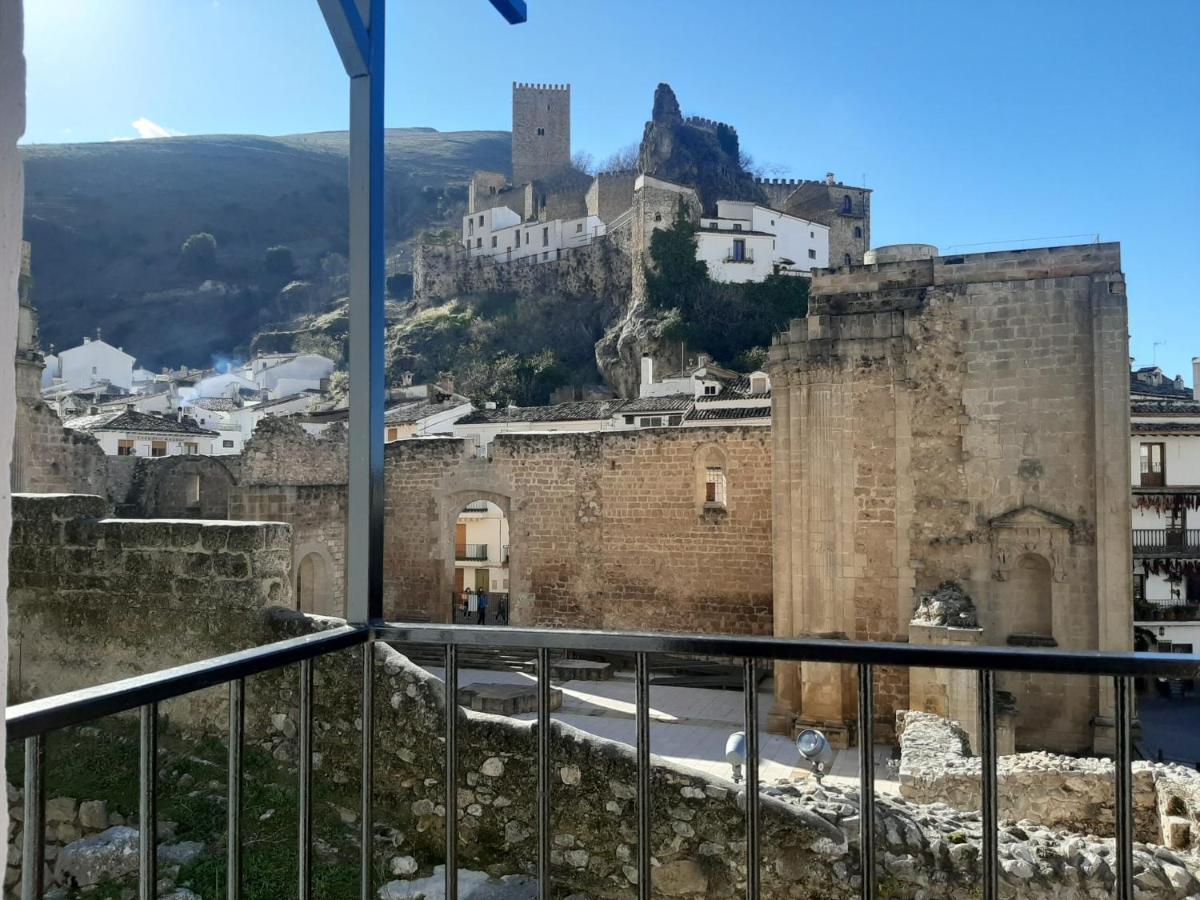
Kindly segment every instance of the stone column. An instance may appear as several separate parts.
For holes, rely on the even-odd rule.
[[[1103,276],[1093,276],[1091,290],[1091,317],[1094,359],[1094,443],[1096,506],[1096,585],[1098,633],[1097,649],[1115,651],[1133,650],[1133,621],[1130,579],[1132,564],[1129,488],[1130,459],[1128,365],[1128,333],[1126,287],[1123,276],[1117,273]],[[1115,701],[1113,680],[1101,677],[1093,740],[1096,753],[1112,753],[1115,747],[1113,720]]]

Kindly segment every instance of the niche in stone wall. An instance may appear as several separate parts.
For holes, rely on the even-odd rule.
[[[1055,646],[1055,612],[1060,586],[1066,581],[1071,535],[1074,525],[1071,520],[1032,506],[1023,506],[995,518],[989,523],[992,549],[992,578],[995,583],[993,620],[997,638],[1011,644]]]
[[[332,594],[332,559],[326,548],[316,544],[305,544],[296,549],[297,564],[294,583],[297,606],[301,612],[330,616],[340,616],[344,614]]]

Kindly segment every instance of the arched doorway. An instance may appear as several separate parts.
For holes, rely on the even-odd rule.
[[[507,498],[478,496],[465,500],[458,498],[451,504],[455,515],[448,536],[450,544],[450,613],[446,618],[457,623],[500,625],[510,624],[512,577],[510,563],[511,530],[507,510]]]
[[[311,547],[299,548],[294,584],[297,609],[305,613],[329,616],[339,616],[343,614],[332,596],[331,563],[327,552],[321,548]]]

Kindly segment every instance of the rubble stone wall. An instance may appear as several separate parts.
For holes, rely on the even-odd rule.
[[[1063,756],[1040,751],[998,757],[999,817],[1010,822],[1028,821],[1051,827],[1110,837],[1115,834],[1115,767],[1111,759]],[[975,811],[981,807],[981,759],[970,755],[965,731],[954,722],[925,712],[901,712],[899,781],[901,796],[920,804],[944,803],[958,810]],[[1134,761],[1133,768],[1135,839],[1144,843],[1165,844],[1179,850],[1197,850],[1194,832],[1200,822],[1200,774],[1180,766]]]
[[[290,529],[286,524],[207,521],[108,519],[106,501],[99,496],[18,494],[13,497],[14,523],[9,554],[10,574],[9,598],[10,619],[9,702],[46,696],[169,667],[254,645],[254,636],[244,630],[245,617],[268,606],[292,606]]]

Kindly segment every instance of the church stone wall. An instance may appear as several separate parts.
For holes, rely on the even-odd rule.
[[[480,498],[497,503],[510,519],[510,588],[513,624],[765,634],[771,631],[770,437],[763,428],[723,428],[601,433],[502,434],[493,442],[491,459],[480,459],[458,439],[397,442],[386,447],[385,614],[446,620],[452,584],[453,526],[461,507]],[[724,468],[728,497],[725,511],[704,508],[703,475],[710,465]]]
[[[94,493],[104,495],[107,491],[107,470],[106,457],[96,440],[89,435],[66,429],[55,412],[40,400],[17,402],[17,425],[14,443],[12,483],[14,490],[35,493]]]
[[[979,608],[984,643],[1050,645],[1068,649],[1129,649],[1132,633],[1125,580],[1116,569],[1130,557],[1127,500],[1127,449],[1117,443],[1127,428],[1125,287],[1116,244],[928,259],[817,272],[809,313],[772,347],[776,476],[776,630],[781,636],[824,631],[867,640],[905,640],[917,594],[950,579],[961,584]],[[1112,702],[1106,688],[1085,677],[1001,677],[1000,682],[1017,700],[1017,743],[1077,752],[1105,742]],[[778,728],[812,721],[850,739],[856,703],[852,673],[830,666],[780,667]],[[881,675],[877,711],[881,719],[908,705],[907,673]]]

